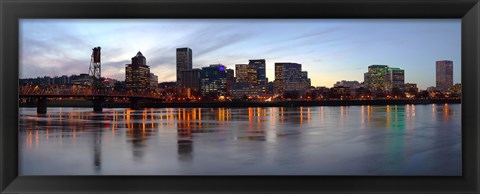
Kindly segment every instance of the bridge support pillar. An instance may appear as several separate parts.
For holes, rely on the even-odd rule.
[[[138,98],[130,98],[131,105],[131,109],[136,110],[140,109],[139,102]]]
[[[101,97],[97,97],[99,98],[94,98],[93,101],[93,106],[94,112],[102,112],[103,110],[103,106],[105,99]]]
[[[46,114],[47,112],[47,97],[37,97],[37,114]]]

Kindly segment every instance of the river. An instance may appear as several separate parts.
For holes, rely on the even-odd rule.
[[[100,113],[93,112],[91,108],[48,108],[47,114],[37,115],[35,108],[19,108],[19,175],[26,175],[450,175],[461,175],[461,104],[432,104],[425,105],[350,106],[286,107],[250,108],[154,108],[141,110],[119,109],[105,109]]]

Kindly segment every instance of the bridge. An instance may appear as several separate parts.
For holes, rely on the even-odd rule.
[[[47,99],[64,98],[79,98],[92,101],[94,111],[101,112],[103,108],[103,105],[108,98],[113,99],[129,99],[132,109],[139,109],[139,100],[151,100],[157,102],[164,100],[159,93],[143,88],[141,92],[137,91],[141,88],[136,88],[137,92],[123,92],[115,91],[105,88],[101,75],[101,47],[94,47],[92,52],[89,69],[89,75],[92,79],[86,82],[90,82],[86,84],[75,85],[71,84],[66,86],[64,85],[60,85],[34,86],[30,84],[20,86],[19,98],[32,98],[36,99],[37,113],[40,114],[45,114],[47,111]]]
[[[103,106],[107,99],[129,99],[132,109],[140,109],[139,102],[142,100],[148,100],[156,102],[160,102],[165,99],[157,93],[137,93],[105,92],[91,92],[79,93],[69,92],[68,90],[64,90],[60,92],[31,91],[20,89],[19,98],[32,98],[36,99],[37,114],[45,114],[47,111],[47,103],[48,99],[63,98],[76,98],[88,100],[93,102],[93,110],[97,112],[101,112],[103,110]]]

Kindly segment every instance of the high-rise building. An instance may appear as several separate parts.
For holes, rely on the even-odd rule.
[[[226,69],[227,75],[227,83],[226,94],[227,96],[231,96],[231,90],[235,82],[234,70],[232,69]]]
[[[389,67],[387,70],[387,80],[386,85],[388,90],[391,91],[392,91],[393,88],[397,88],[403,90],[404,90],[405,80],[404,78],[405,76],[404,70],[400,68]]]
[[[305,92],[310,87],[311,83],[310,79],[308,78],[308,74],[306,71],[302,71],[301,64],[295,63],[275,63],[275,75],[274,88],[276,94],[281,94],[288,91],[297,91],[301,94]]]
[[[128,91],[139,92],[147,90],[150,88],[150,70],[149,66],[146,65],[146,59],[140,51],[139,51],[136,56],[135,55],[132,59],[131,58],[132,62],[131,64],[126,64],[126,78],[125,80],[126,84],[126,88]]]
[[[183,70],[187,70],[192,69],[192,50],[189,48],[177,48],[176,51],[176,79],[178,87],[180,88],[184,87],[184,84],[182,80],[181,71]]]
[[[247,64],[236,64],[235,66],[236,82],[239,83],[248,83],[252,85],[257,85],[258,81],[257,70],[255,66]]]
[[[249,96],[247,97],[255,96],[259,96],[267,93],[268,89],[267,85],[268,81],[266,77],[265,60],[263,59],[252,59],[254,60],[249,60],[249,64],[236,64],[235,69],[236,67],[236,78],[235,85],[233,88],[236,97],[240,96]]]
[[[186,89],[184,97],[185,96],[189,97],[192,95],[197,95],[200,91],[200,75],[201,69],[196,68],[194,69],[181,70],[181,80],[182,78],[184,84],[183,87],[184,88]]]
[[[266,93],[267,89],[267,84],[268,82],[266,76],[266,63],[265,59],[251,59],[253,60],[249,60],[249,64],[247,65],[255,67],[256,71],[256,78],[255,82],[257,82],[252,86],[258,87],[261,91],[262,93]]]
[[[373,91],[380,90],[386,90],[387,88],[387,76],[388,66],[386,65],[372,65],[368,67],[368,72],[364,74],[364,81],[365,87]]]
[[[440,91],[447,91],[452,85],[453,87],[453,61],[445,60],[439,60],[441,61],[436,61],[436,89]]]
[[[389,65],[372,65],[368,67],[368,71],[364,75],[364,83],[365,87],[373,91],[377,91],[379,90],[386,91],[390,91],[394,88],[404,89],[404,70],[400,68],[392,67],[387,66]]]
[[[200,82],[201,92],[203,96],[207,97],[211,97],[215,98],[221,96],[226,96],[227,94],[227,79],[228,75],[227,70],[225,66],[221,64],[214,64],[207,67],[202,67],[200,74]]]

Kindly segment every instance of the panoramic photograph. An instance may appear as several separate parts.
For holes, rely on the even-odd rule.
[[[255,175],[374,176],[462,176],[461,75],[461,19],[19,19],[19,110],[18,147],[19,175]]]

